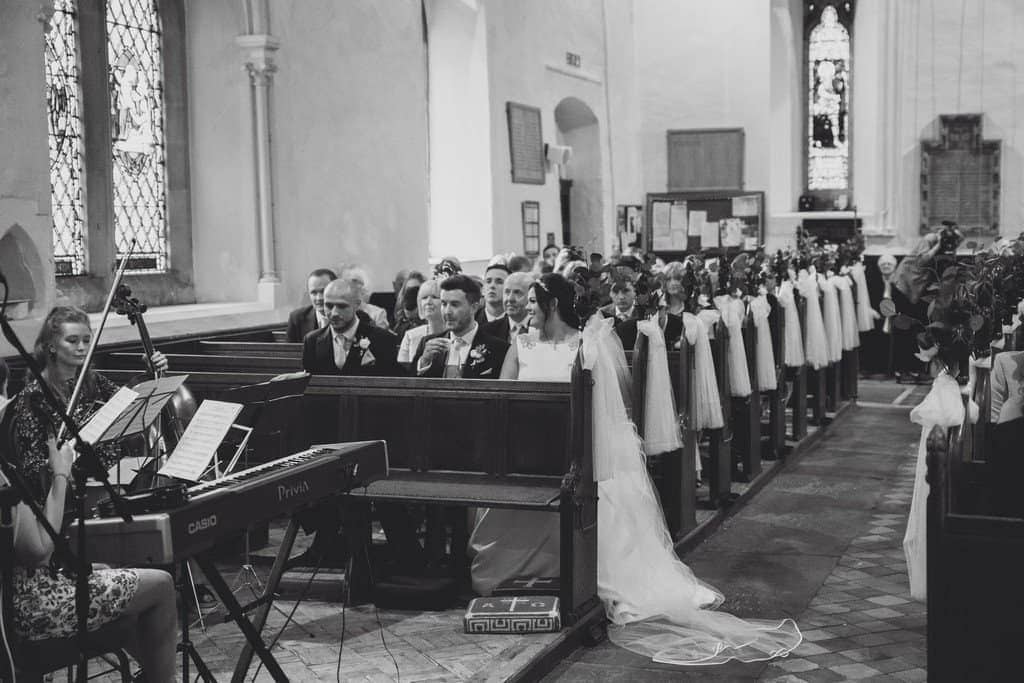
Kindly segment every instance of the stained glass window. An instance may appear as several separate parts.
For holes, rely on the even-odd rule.
[[[849,144],[850,80],[850,57],[851,53],[850,34],[840,21],[835,6],[829,5],[822,9],[820,21],[810,32],[808,44],[808,190],[842,190],[849,188],[850,148]]]
[[[106,0],[106,20],[111,106],[113,170],[113,208],[116,256],[119,261],[126,256],[134,239],[136,244],[127,269],[137,272],[164,271],[167,267],[166,174],[160,17],[155,0]]]
[[[80,275],[86,271],[84,230],[85,226],[83,187],[83,134],[78,52],[76,0],[55,0],[55,10],[45,37],[45,65],[51,194],[51,206],[54,255],[57,275]]]

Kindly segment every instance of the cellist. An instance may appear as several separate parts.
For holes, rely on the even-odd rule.
[[[78,400],[70,415],[77,425],[83,425],[90,415],[118,390],[118,386],[96,371],[83,366],[93,337],[88,315],[79,308],[68,306],[56,306],[46,316],[34,345],[33,356],[52,392],[67,406],[80,373],[84,373]],[[38,380],[30,377],[10,408],[15,410],[14,439],[16,452],[11,456],[37,498],[43,498],[50,487],[48,467],[49,455],[47,440],[58,432],[60,420],[44,399]],[[121,457],[121,446],[116,442],[95,447],[96,453],[106,467],[113,467]],[[149,359],[161,371],[167,369],[167,358],[156,350]]]

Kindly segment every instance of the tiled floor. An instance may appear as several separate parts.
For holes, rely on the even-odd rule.
[[[874,681],[927,681],[926,625],[927,621],[925,605],[910,598],[902,542],[913,487],[914,459],[907,456],[870,519],[868,528],[853,540],[804,613],[796,618],[804,631],[805,641],[790,657],[770,665],[761,679],[779,683],[867,679]]]

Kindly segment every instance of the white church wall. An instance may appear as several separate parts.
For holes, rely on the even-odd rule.
[[[370,270],[375,289],[388,289],[393,272],[401,267],[427,267],[427,173],[426,62],[419,2],[408,0],[383,3],[366,0],[338,3],[327,0],[271,2],[270,33],[280,41],[270,92],[271,148],[277,264],[289,301],[302,302],[306,273],[314,267],[358,263]],[[193,172],[197,294],[204,299],[253,298],[257,273],[249,86],[235,37],[244,31],[239,9],[220,3],[192,2],[189,13],[192,47]]]

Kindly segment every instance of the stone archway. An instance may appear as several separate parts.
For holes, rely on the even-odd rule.
[[[585,252],[603,251],[604,241],[604,218],[600,124],[591,107],[577,97],[566,97],[559,102],[554,111],[558,143],[572,148],[571,160],[561,169],[561,179],[572,180],[567,213],[570,225],[569,238],[572,244],[582,247]]]
[[[43,271],[42,264],[36,249],[28,235],[20,225],[15,223],[0,237],[0,271],[6,279],[8,290],[8,306],[5,314],[12,320],[29,317],[32,310],[37,304],[41,303],[39,294],[42,290],[42,283],[34,282],[33,273],[38,277]]]

